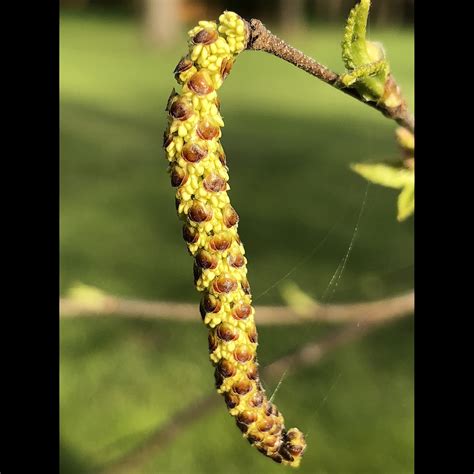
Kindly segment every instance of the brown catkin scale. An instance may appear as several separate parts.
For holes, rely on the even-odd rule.
[[[224,397],[227,408],[245,437],[259,451],[276,462],[298,467],[306,445],[302,433],[294,428],[286,430],[283,417],[276,407],[268,399],[260,381],[256,351],[258,339],[246,266],[245,251],[238,234],[239,216],[230,203],[227,160],[220,141],[223,122],[220,112],[220,101],[216,92],[231,71],[238,53],[244,49],[248,35],[247,26],[239,16],[231,12],[224,12],[217,22],[201,22],[189,32],[189,53],[179,61],[174,71],[175,78],[182,87],[180,92],[173,90],[167,103],[168,127],[163,136],[163,145],[167,154],[171,184],[176,188],[176,208],[179,216],[184,222],[182,233],[189,252],[194,258],[193,271],[195,286],[202,294],[199,309],[204,324],[209,328],[208,341],[209,356],[215,368],[214,375],[216,388]]]
[[[185,160],[190,163],[196,163],[202,160],[206,156],[208,152],[205,146],[195,143],[189,143],[184,146],[182,151],[182,155]]]
[[[255,381],[259,379],[258,369],[257,365],[255,365],[247,372],[247,376],[250,380],[254,380]],[[260,403],[258,406],[259,406],[262,404]],[[263,402],[263,397],[262,400]]]
[[[178,166],[176,166],[172,169],[171,174],[171,183],[173,187],[176,187],[181,186],[185,184],[188,178],[186,171]]]
[[[216,370],[214,374],[215,386],[215,388],[219,391],[224,382],[225,378],[220,372]]]
[[[239,217],[237,213],[234,208],[230,205],[228,205],[224,208],[223,213],[223,220],[225,225],[229,228],[234,226],[238,223],[239,219]]]
[[[198,44],[209,45],[215,42],[218,38],[218,31],[214,30],[203,29],[198,33],[194,36],[192,40],[194,44]]]
[[[205,119],[200,121],[197,127],[196,132],[199,137],[204,140],[211,140],[219,136],[220,132],[219,127],[213,124],[210,120]]]
[[[169,109],[169,114],[174,118],[178,120],[183,121],[188,119],[194,114],[192,103],[188,100],[181,98],[180,99],[173,101]]]
[[[229,293],[236,290],[238,285],[236,281],[234,279],[227,277],[221,277],[219,278],[213,282],[213,286],[216,292],[221,293]]]
[[[199,223],[211,220],[213,213],[210,207],[206,206],[199,202],[195,202],[192,206],[189,211],[189,217],[193,222]]]
[[[202,70],[195,73],[188,82],[188,87],[199,96],[210,94],[214,90],[209,74]]]
[[[179,84],[183,84],[185,82],[180,78],[181,74],[192,68],[194,64],[189,58],[185,57],[183,57],[180,61],[176,67],[174,71],[174,75],[175,79]]]
[[[224,395],[226,404],[229,409],[231,409],[239,405],[240,401],[240,397],[234,393],[228,392],[227,391]]]
[[[169,134],[165,132],[163,136],[163,148],[169,147],[168,146],[173,140],[173,135]]]
[[[267,436],[265,439],[264,444],[269,447],[274,447],[278,441],[278,438],[275,436]]]
[[[181,73],[186,71],[192,67],[194,63],[188,58],[187,57],[183,57],[179,62],[175,68],[174,73],[177,74],[181,74]]]
[[[203,181],[203,185],[206,190],[210,192],[218,192],[225,191],[226,189],[226,183],[224,179],[218,175],[217,175],[213,173],[209,173]]]
[[[261,406],[264,400],[263,394],[261,392],[257,392],[251,399],[249,402],[249,405],[257,408]]]
[[[234,341],[238,339],[239,335],[239,333],[237,329],[232,325],[225,323],[221,323],[217,328],[217,335],[221,340],[226,341]]]
[[[202,276],[202,269],[195,263],[193,266],[193,270],[194,284],[196,285],[199,280]]]
[[[209,352],[213,352],[218,346],[218,342],[215,336],[211,331],[208,336],[208,344]]]
[[[235,255],[230,255],[229,258],[229,263],[232,267],[236,268],[240,268],[244,266],[245,264],[245,260],[242,254],[237,254]]]
[[[213,295],[207,294],[203,297],[202,303],[203,307],[207,313],[217,313],[220,311],[221,307],[221,301]]]
[[[218,263],[217,260],[214,255],[213,255],[209,252],[205,250],[200,250],[198,254],[196,256],[196,263],[200,268],[205,269],[214,269],[216,268]]]
[[[245,436],[248,438],[249,433],[247,433],[249,428],[248,428],[247,424],[246,424],[242,422],[237,419],[236,422],[237,427],[240,429],[244,436]]]
[[[253,387],[250,381],[245,379],[243,379],[233,385],[232,387],[232,391],[239,395],[245,395],[251,391]]]
[[[198,230],[194,227],[189,227],[191,226],[184,225],[183,228],[183,239],[189,244],[191,244],[196,243],[199,238],[199,234]]]
[[[222,78],[223,79],[224,79],[229,75],[233,65],[233,61],[230,59],[224,59],[222,62],[220,71]]]
[[[264,441],[265,437],[262,433],[253,433],[255,434],[250,434],[247,436],[247,440],[248,440],[250,444],[254,444],[256,445],[261,442]]]
[[[230,361],[226,359],[221,359],[217,367],[216,371],[222,375],[224,377],[232,377],[236,372],[236,368],[234,364]]]
[[[241,303],[233,308],[232,313],[233,318],[238,320],[242,320],[246,319],[251,315],[252,309],[250,305],[245,303]]]
[[[250,410],[246,410],[242,412],[237,416],[237,420],[241,423],[245,425],[249,425],[254,422],[255,422],[257,418],[257,413],[256,415],[255,411]]]
[[[253,353],[249,346],[241,344],[235,349],[233,354],[236,361],[240,363],[245,363],[253,359]]]
[[[257,422],[257,429],[261,432],[265,432],[270,431],[273,426],[274,423],[272,419],[273,418],[267,417]]]
[[[241,281],[241,286],[243,291],[246,295],[250,295],[251,293],[250,286],[247,279],[245,279]]]
[[[258,336],[255,327],[248,329],[248,333],[247,335],[250,342],[256,344],[258,339]]]
[[[232,238],[229,234],[225,233],[221,233],[212,237],[210,241],[210,246],[212,250],[219,251],[224,251],[231,247],[232,242]]]
[[[218,153],[218,158],[221,163],[224,167],[227,167],[227,161],[225,153],[221,152],[222,153]]]

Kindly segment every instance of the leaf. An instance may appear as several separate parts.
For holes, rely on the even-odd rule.
[[[71,287],[67,293],[68,297],[86,306],[90,310],[97,310],[101,308],[104,304],[107,299],[106,293],[97,288],[92,286],[86,285],[80,282],[77,282]]]
[[[366,36],[367,22],[371,3],[370,0],[361,0],[351,10],[346,24],[342,44],[342,58],[348,74],[342,75],[342,85],[354,87],[366,101],[376,101],[382,98],[385,91],[385,84],[387,80],[389,72],[389,67],[388,63],[385,59],[385,53],[381,43],[371,42],[366,40]]]
[[[317,304],[317,302],[306,293],[299,288],[294,282],[288,281],[281,289],[281,295],[284,300],[288,306],[292,308],[295,312],[299,314],[304,315],[308,314]]]
[[[358,81],[365,84],[369,78],[376,77],[384,73],[387,67],[387,64],[385,60],[379,60],[374,62],[359,66],[348,73],[341,75],[341,81],[345,86],[349,86]]]
[[[401,147],[409,151],[414,151],[415,145],[415,141],[414,134],[405,128],[403,127],[399,127],[396,131],[397,140]]]
[[[398,213],[397,218],[400,222],[406,219],[414,213],[414,206],[415,208],[414,199],[414,183],[405,186],[400,194],[398,198]]]
[[[344,63],[347,69],[350,70],[367,63],[371,62],[368,53],[366,43],[366,27],[370,6],[370,0],[362,0],[354,6],[350,12],[346,25],[342,45],[342,55]]]
[[[376,184],[396,189],[401,189],[408,185],[414,184],[414,174],[412,170],[402,168],[398,168],[384,164],[376,163],[378,164],[366,164],[359,163],[351,165],[351,169],[369,181]]]
[[[398,198],[398,213],[397,217],[398,221],[402,221],[414,213],[414,169],[399,168],[380,163],[374,164],[364,164],[360,163],[351,165],[351,169],[369,181],[387,187],[402,190]]]

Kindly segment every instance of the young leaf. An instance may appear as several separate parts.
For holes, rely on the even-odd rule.
[[[282,297],[288,306],[292,308],[296,313],[303,315],[307,314],[314,308],[317,303],[312,297],[299,288],[297,284],[291,281],[287,281],[282,287],[280,291]]]
[[[383,97],[385,90],[385,85],[389,72],[389,66],[385,58],[385,54],[383,48],[379,43],[371,42],[366,40],[366,30],[368,17],[370,6],[370,0],[361,0],[353,8],[350,13],[346,25],[342,45],[342,56],[347,72],[341,76],[341,84],[347,87],[351,86],[355,87],[363,98],[368,101],[377,101]]]
[[[404,127],[400,127],[396,130],[396,134],[399,145],[405,150],[413,152],[415,147],[415,141],[414,134],[405,128]]]
[[[366,43],[366,27],[370,6],[370,0],[362,0],[351,9],[346,25],[342,45],[342,57],[345,65],[348,70],[352,70],[359,66],[371,62],[368,53]]]
[[[398,213],[397,218],[399,222],[404,220],[414,213],[414,183],[406,185],[403,189],[398,198]]]
[[[414,181],[414,173],[410,170],[402,168],[398,168],[384,164],[376,163],[378,164],[365,164],[359,163],[357,164],[352,164],[351,169],[369,181],[373,183],[392,188],[399,189],[403,188],[408,185],[411,185]]]
[[[398,198],[398,211],[397,220],[402,221],[414,213],[414,169],[398,168],[384,164],[362,164],[361,163],[351,165],[351,169],[369,181],[387,187],[402,190]]]
[[[83,284],[83,283],[78,282],[67,291],[67,296],[73,300],[79,302],[88,308],[89,311],[93,311],[98,310],[103,307],[107,299],[106,294],[101,290],[95,287]]]

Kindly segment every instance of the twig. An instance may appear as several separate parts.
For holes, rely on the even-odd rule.
[[[409,111],[406,103],[404,99],[398,107],[387,107],[381,102],[373,102],[364,100],[355,89],[348,88],[342,86],[339,80],[340,76],[310,57],[290,45],[269,31],[261,21],[257,19],[252,19],[247,23],[248,31],[247,50],[263,51],[274,55],[300,68],[324,82],[353,97],[363,103],[379,111],[385,116],[395,121],[412,132],[414,132],[414,117]],[[390,75],[387,86],[392,90],[396,89],[399,90],[394,78]]]
[[[196,422],[204,417],[220,406],[223,402],[218,395],[214,393],[206,396],[180,410],[164,424],[160,426],[146,439],[138,446],[107,466],[101,473],[106,474],[123,474],[136,471],[148,461],[151,457],[156,455],[175,440],[177,436]],[[284,372],[295,372],[309,366],[319,363],[322,358],[341,346],[361,338],[378,327],[392,320],[399,318],[408,314],[392,313],[390,317],[380,320],[373,320],[369,322],[347,324],[341,329],[335,330],[328,336],[319,341],[310,342],[289,355],[279,358],[265,367],[261,373],[266,382],[275,383]]]
[[[355,321],[374,322],[412,313],[414,309],[414,291],[390,298],[369,302],[346,304],[316,305],[308,307],[304,312],[294,310],[290,307],[279,306],[256,306],[256,316],[258,325],[291,325],[314,321],[333,323],[338,323]],[[178,321],[200,321],[197,305],[172,302],[156,302],[137,300],[128,300],[106,295],[91,302],[79,299],[60,298],[60,318],[89,317],[101,316],[106,317],[118,316],[122,317],[148,319],[160,319]]]

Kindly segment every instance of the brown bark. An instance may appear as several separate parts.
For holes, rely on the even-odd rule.
[[[328,84],[353,97],[363,103],[377,110],[387,117],[395,121],[401,126],[406,128],[414,133],[414,118],[409,111],[404,100],[398,107],[388,107],[382,102],[365,101],[354,88],[342,87],[339,75],[290,45],[269,31],[260,20],[252,19],[247,24],[249,34],[247,46],[247,50],[263,51],[274,55],[300,68]],[[390,88],[399,89],[393,77],[391,77],[389,82]]]
[[[408,314],[414,311],[414,291],[408,293],[376,301],[344,304],[316,305],[308,308],[303,315],[289,307],[279,306],[256,306],[257,321],[258,325],[291,325],[314,321],[331,323],[358,322],[370,322],[381,321]],[[198,306],[194,304],[171,302],[157,302],[137,300],[130,300],[104,295],[101,299],[91,302],[65,298],[60,299],[60,318],[87,317],[105,316],[110,317],[117,316],[148,319],[169,319],[175,321],[193,321],[200,322]]]

